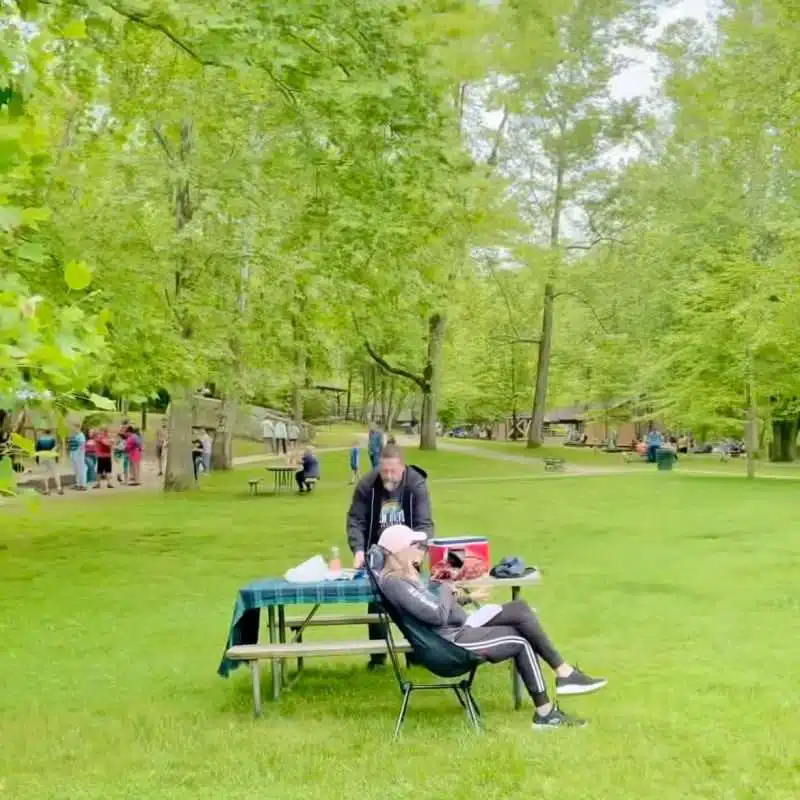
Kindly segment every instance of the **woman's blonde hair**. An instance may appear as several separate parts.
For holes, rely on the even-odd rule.
[[[382,573],[382,577],[396,577],[411,581],[415,583],[420,583],[419,573],[414,564],[417,555],[413,548],[408,548],[398,553],[387,553],[385,557]]]

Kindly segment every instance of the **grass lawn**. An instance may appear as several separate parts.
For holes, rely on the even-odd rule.
[[[794,679],[800,654],[797,631],[799,554],[796,487],[781,481],[753,482],[652,473],[602,477],[546,477],[534,472],[517,481],[520,465],[449,453],[413,455],[429,472],[436,519],[440,534],[489,533],[495,558],[516,552],[544,569],[545,582],[527,594],[566,656],[611,680],[604,692],[562,704],[592,720],[588,729],[532,733],[529,710],[512,712],[507,669],[482,667],[475,688],[488,728],[482,737],[472,735],[453,696],[414,697],[401,745],[389,743],[400,696],[389,673],[367,673],[361,661],[308,662],[304,679],[260,720],[252,720],[249,677],[242,668],[226,681],[215,676],[237,588],[254,577],[281,573],[297,561],[340,543],[348,496],[346,454],[323,454],[323,479],[315,495],[250,498],[244,484],[254,467],[210,478],[192,496],[168,497],[140,492],[42,503],[38,511],[0,510],[0,675],[0,795],[17,800],[112,798],[225,799],[434,798],[622,800],[648,798],[797,798],[800,794],[800,728]]]
[[[623,453],[607,453],[594,448],[567,447],[562,444],[550,443],[538,449],[528,449],[524,442],[476,440],[470,439],[449,439],[443,440],[455,446],[478,448],[536,459],[551,457],[563,458],[569,463],[585,466],[613,468],[625,467],[635,470],[640,468],[647,470],[653,468],[642,461],[627,462]],[[734,458],[722,463],[718,454],[694,454],[686,456],[681,455],[676,468],[685,473],[700,473],[713,472],[728,475],[744,475],[746,471],[746,462],[744,458]],[[800,462],[786,463],[773,463],[764,461],[757,463],[757,474],[763,476],[800,479]]]

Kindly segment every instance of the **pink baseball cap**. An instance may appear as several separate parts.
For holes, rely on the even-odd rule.
[[[423,532],[416,532],[405,525],[393,525],[385,529],[382,533],[378,541],[378,545],[389,553],[398,553],[417,543],[426,541],[428,536]]]

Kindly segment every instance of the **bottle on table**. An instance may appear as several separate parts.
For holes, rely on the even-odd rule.
[[[334,572],[339,572],[341,569],[341,565],[339,548],[335,546],[331,548],[331,554],[329,564],[329,571]]]

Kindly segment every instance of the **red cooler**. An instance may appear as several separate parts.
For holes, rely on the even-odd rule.
[[[428,561],[429,569],[446,560],[450,551],[461,560],[467,557],[480,560],[485,566],[484,573],[488,573],[491,566],[489,543],[487,537],[473,536],[465,536],[449,538],[435,538],[428,541]]]

